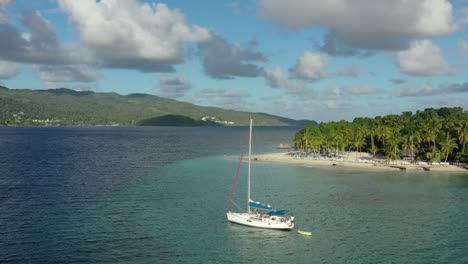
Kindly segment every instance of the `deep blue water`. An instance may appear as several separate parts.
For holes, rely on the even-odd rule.
[[[237,163],[230,155],[239,155],[245,137],[246,127],[158,128],[145,127],[117,128],[4,128],[0,130],[0,263],[282,263],[468,263],[468,175],[403,172],[384,172],[349,170],[337,168],[323,169],[274,164],[255,164],[254,198],[291,210],[295,214],[298,228],[314,232],[312,237],[304,237],[295,233],[248,228],[227,223],[224,214]],[[298,128],[259,128],[255,132],[254,143],[260,151],[273,151],[278,143],[289,143]],[[237,204],[243,205],[245,183],[241,180],[236,191]]]

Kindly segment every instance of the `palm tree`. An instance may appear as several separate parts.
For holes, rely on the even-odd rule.
[[[385,145],[385,140],[388,140],[392,135],[392,129],[389,127],[385,127],[387,126],[383,127],[381,132],[382,144]]]
[[[426,152],[426,157],[432,162],[436,162],[440,161],[440,154],[441,154],[439,150],[436,146],[431,146],[430,149],[430,151]]]
[[[423,131],[424,129],[423,138],[424,142],[427,142],[427,145],[430,146],[431,146],[431,143],[434,143],[433,146],[435,146],[435,142],[437,135],[436,131],[432,129],[431,125],[428,123],[424,126]]]
[[[428,126],[426,132],[428,135],[429,140],[433,142],[434,146],[436,146],[436,141],[440,134],[442,129],[442,122],[440,118],[433,118],[428,122]]]
[[[372,154],[372,158],[375,158],[375,155],[378,151],[379,150],[378,147],[377,147],[374,145],[372,145],[370,149],[370,150]]]
[[[413,153],[413,149],[412,138],[411,134],[409,137],[405,135],[402,139],[402,143],[401,148],[402,146],[403,155],[406,155],[411,156],[412,160],[414,158]]]
[[[361,148],[366,145],[366,142],[364,137],[360,135],[355,135],[354,140],[353,138],[352,144],[360,154],[361,151]]]
[[[449,155],[450,154],[451,154],[453,150],[458,148],[458,146],[456,143],[454,137],[453,139],[449,133],[447,133],[445,141],[441,144],[441,148],[442,154],[445,154],[445,161],[446,163]]]
[[[362,127],[358,127],[356,131],[358,136],[363,142],[364,143],[360,144],[359,149],[366,145],[367,140],[366,140],[368,135],[370,134],[369,129],[369,128],[364,126]]]
[[[302,151],[304,143],[303,140],[303,130],[302,130],[297,133],[296,134],[294,138],[294,142],[296,149],[300,150]]]
[[[384,146],[385,143],[385,139],[384,126],[380,124],[379,123],[375,129],[377,139],[381,141]]]
[[[321,152],[322,145],[324,142],[324,136],[319,132],[318,134],[314,136],[312,146],[313,144],[314,149],[319,153]]]
[[[449,156],[455,156],[464,161],[468,161],[468,112],[460,108],[445,108],[437,109],[429,108],[416,112],[413,116],[412,112],[404,112],[400,115],[390,115],[382,117],[378,116],[373,119],[357,118],[352,122],[342,121],[326,123],[322,122],[318,128],[314,127],[300,130],[294,139],[297,148],[308,148],[320,152],[322,148],[333,149],[338,152],[346,150],[355,149],[359,152],[364,151],[372,152],[374,158],[378,151],[383,151],[389,157],[398,159],[403,150],[413,157],[428,159],[432,161],[448,160]]]
[[[312,125],[308,125],[305,130],[303,136],[303,141],[305,142],[305,146],[306,150],[307,151],[309,147],[309,142],[311,141],[312,135],[313,126]]]
[[[387,158],[393,160],[399,160],[400,158],[401,149],[400,148],[400,143],[401,139],[396,135],[393,137],[388,139],[386,144],[385,149],[387,153]]]
[[[410,116],[409,118],[407,113],[411,113],[412,112],[405,112],[402,114],[406,114],[402,120],[405,122],[402,127],[401,132],[403,135],[403,146],[402,146],[405,150],[406,154],[407,153],[409,152],[412,159],[413,161],[414,159],[414,150],[415,146],[414,141],[414,132],[415,128],[414,124],[411,119],[411,118]]]
[[[468,141],[468,121],[465,121],[465,124],[458,127],[457,128],[458,135],[458,139],[460,143],[463,147],[462,148],[462,152],[464,152],[466,144]]]
[[[333,138],[333,140],[335,144],[336,153],[339,153],[337,152],[342,151],[345,140],[344,135],[340,133],[336,133]]]
[[[371,149],[374,145],[375,147],[374,141],[374,137],[376,134],[376,129],[373,125],[372,127],[369,127],[368,132],[368,136],[370,137],[371,143]]]

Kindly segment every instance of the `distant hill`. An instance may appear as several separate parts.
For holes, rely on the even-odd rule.
[[[214,107],[205,107],[175,100],[146,94],[131,94],[126,96],[115,93],[101,93],[89,91],[77,91],[64,88],[44,90],[9,89],[0,85],[0,125],[17,126],[76,126],[119,125],[129,126],[144,125],[160,125],[165,122],[169,122],[168,125],[228,125],[233,126],[248,125],[249,115],[255,120],[255,124],[262,126],[305,126],[309,124],[317,125],[316,121],[300,120],[295,120],[263,113],[250,113],[230,110]]]
[[[205,121],[199,120],[195,120],[189,117],[177,115],[166,115],[164,116],[147,119],[140,121],[138,125],[143,126],[221,126],[223,125],[209,120]]]

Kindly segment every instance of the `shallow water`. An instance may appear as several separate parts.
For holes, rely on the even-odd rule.
[[[227,223],[224,213],[238,163],[227,156],[238,155],[245,138],[245,128],[146,128],[0,128],[0,263],[274,263],[284,262],[295,263],[468,263],[468,175],[403,172],[348,171],[342,168],[324,169],[254,162],[253,198],[294,212],[297,228],[313,232],[312,237],[301,236],[295,232],[274,231],[250,228]],[[298,128],[256,128],[255,146],[262,151],[272,151],[278,143],[289,143]],[[245,204],[245,179],[241,179],[236,190],[235,203],[241,207]]]

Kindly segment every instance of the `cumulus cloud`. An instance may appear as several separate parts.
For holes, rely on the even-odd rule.
[[[5,14],[7,6],[11,3],[11,0],[0,0],[0,25],[6,23],[7,23],[8,19],[6,14]]]
[[[378,88],[372,87],[365,85],[361,86],[357,86],[355,87],[349,86],[341,87],[339,86],[330,88],[326,91],[327,95],[324,96],[326,97],[337,97],[352,96],[356,96],[371,95],[380,94],[384,92],[384,90]]]
[[[385,50],[399,50],[407,48],[411,40],[441,36],[452,32],[458,29],[457,24],[453,20],[452,4],[447,0],[401,0],[389,1],[385,0],[363,1],[355,1],[337,0],[333,1],[311,0],[292,0],[288,1],[278,0],[259,0],[259,12],[260,16],[276,21],[286,26],[294,29],[318,25],[326,27],[335,32],[346,45],[355,48]]]
[[[184,52],[182,44],[186,42],[198,42],[207,40],[211,37],[208,30],[196,25],[189,25],[183,13],[179,9],[170,10],[164,3],[143,3],[133,0],[103,0],[99,1],[91,0],[74,1],[70,0],[59,0],[60,7],[69,14],[72,21],[76,24],[81,40],[91,51],[100,64],[107,67],[134,69],[151,72],[164,72],[173,71],[173,65],[184,61]]]
[[[297,61],[292,71],[297,78],[310,81],[314,81],[322,79],[327,77],[326,68],[328,60],[323,54],[306,51]]]
[[[161,74],[159,77],[159,85],[162,95],[162,96],[171,98],[176,99],[184,96],[192,87],[190,80],[184,75],[178,74]]]
[[[81,63],[85,62],[87,56],[81,52],[81,49],[75,45],[62,45],[57,41],[55,29],[51,23],[43,18],[40,12],[36,11],[34,12],[26,12],[22,14],[21,21],[24,26],[30,31],[28,32],[21,32],[13,26],[8,24],[0,25],[0,57],[11,61],[40,64],[60,64]]]
[[[468,93],[468,82],[464,83],[458,84],[440,85],[435,89],[432,84],[427,83],[420,86],[410,87],[403,88],[395,91],[394,95],[401,97],[412,97],[427,96],[444,95],[449,94]]]
[[[464,93],[468,92],[468,82],[461,84],[442,85],[439,88],[439,89],[443,94],[448,93]]]
[[[327,78],[339,76],[343,76],[358,77],[360,74],[360,68],[358,64],[354,63],[348,67],[339,70],[335,72],[327,72],[328,59],[324,54],[315,52],[305,51],[303,55],[297,59],[295,66],[291,70],[292,77],[300,80],[312,82]],[[267,80],[272,87],[279,87],[277,86],[287,87],[291,85],[290,77],[286,77],[282,72],[280,68],[277,67],[273,70],[265,70]]]
[[[442,56],[441,49],[428,40],[417,40],[419,41],[414,41],[409,49],[403,51],[397,52],[396,57],[396,62],[398,66],[402,72],[412,75],[423,76],[427,76],[443,74],[447,74],[451,71],[449,66]]]
[[[359,49],[349,47],[344,41],[340,39],[340,37],[337,33],[333,31],[329,31],[328,33],[324,35],[323,39],[323,43],[321,44],[316,43],[316,47],[322,52],[326,53],[332,56],[346,57],[351,56],[359,56],[363,58],[371,56],[374,53],[367,51],[363,51]]]
[[[397,96],[402,97],[423,96],[429,96],[436,95],[437,93],[433,88],[431,84],[427,83],[420,86],[411,87],[407,87],[400,89],[397,90],[393,93]]]
[[[4,61],[0,61],[0,79],[7,79],[11,78],[15,76],[19,73],[19,67],[14,63],[12,63]]]
[[[92,82],[98,79],[98,75],[96,71],[92,68],[86,65],[62,65],[58,66],[54,65],[34,65],[33,67],[39,74],[40,79],[45,82]]]
[[[290,81],[288,76],[285,75],[281,67],[277,66],[273,69],[265,69],[264,71],[264,75],[270,87],[277,88],[283,87],[287,87],[288,86]]]
[[[300,97],[313,94],[313,91],[307,87],[305,83],[298,80],[291,79],[291,77],[284,73],[280,66],[277,66],[273,69],[264,69],[263,75],[270,87],[277,88],[285,88],[289,94]]]
[[[257,44],[254,40],[245,45],[237,44],[230,44],[220,36],[215,35],[208,41],[202,42],[198,45],[202,63],[205,73],[214,78],[221,79],[231,79],[235,77],[257,77],[261,72],[260,68],[253,62],[264,62],[267,60],[265,55],[259,52],[255,51]]]

